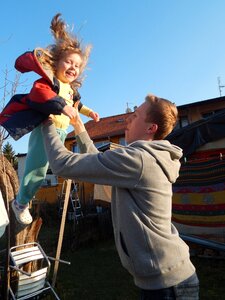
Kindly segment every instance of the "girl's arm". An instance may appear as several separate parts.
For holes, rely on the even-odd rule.
[[[74,102],[74,106],[77,104],[75,103],[79,103],[78,105],[78,109],[80,113],[86,116],[91,118],[96,122],[100,121],[99,120],[99,114],[83,104],[80,100],[81,99],[80,92],[79,94],[78,90],[73,91],[75,92],[74,99],[73,98]]]
[[[99,115],[98,113],[93,111],[93,110],[86,106],[81,103],[78,105],[81,107],[78,107],[80,113],[86,116],[91,118],[96,122],[100,121],[99,120]]]
[[[59,114],[63,113],[63,110],[66,105],[66,101],[61,97],[57,95],[57,93],[53,91],[52,86],[47,80],[42,78],[42,79],[37,80],[34,84],[28,96],[27,103],[31,108],[47,115],[52,114]]]

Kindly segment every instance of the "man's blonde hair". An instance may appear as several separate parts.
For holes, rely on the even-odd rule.
[[[166,99],[160,98],[156,96],[150,94],[146,96],[145,101],[149,104],[149,108],[146,113],[146,120],[144,121],[154,123],[158,125],[158,129],[155,134],[154,137],[155,140],[160,140],[165,138],[173,129],[176,125],[177,120],[178,116],[178,111],[176,105],[170,101]]]

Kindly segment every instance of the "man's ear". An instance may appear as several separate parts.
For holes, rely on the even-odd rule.
[[[147,133],[150,134],[155,134],[158,129],[158,125],[153,123],[151,123],[147,129]]]

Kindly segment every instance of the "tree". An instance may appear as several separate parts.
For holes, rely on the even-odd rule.
[[[13,73],[14,79],[10,79],[11,72],[6,68],[2,73],[5,79],[0,80],[4,84],[0,87],[0,112],[4,108],[6,104],[11,98],[11,97],[17,93],[21,94],[26,93],[27,88],[30,88],[31,84],[27,81],[27,79],[23,80],[23,82],[19,79],[21,79],[21,73],[17,71],[13,71]],[[7,131],[1,126],[0,127],[0,153],[3,153],[1,152],[2,150],[3,144],[9,137],[9,135]],[[1,79],[1,72],[0,74],[0,79]]]
[[[13,81],[9,79],[9,72],[7,68],[6,69],[4,72],[4,82],[3,86],[0,86],[0,90],[2,94],[0,96],[0,111],[2,110],[5,105],[14,94],[15,94],[18,87],[20,83],[20,75],[17,71],[16,73]],[[0,126],[0,148],[2,151],[2,147],[4,142],[9,136],[9,135],[4,128]]]
[[[3,153],[4,155],[9,161],[15,169],[17,169],[18,163],[18,161],[12,146],[8,141],[3,147]]]
[[[3,128],[5,127],[0,126],[0,189],[2,193],[5,204],[9,213],[10,219],[10,223],[7,227],[5,242],[3,247],[6,247],[5,255],[4,260],[5,262],[3,276],[3,283],[0,287],[0,299],[2,295],[4,299],[8,300],[9,296],[9,282],[10,278],[9,265],[9,250],[11,246],[18,245],[26,243],[37,240],[39,231],[41,227],[42,221],[40,217],[36,218],[30,225],[25,227],[18,223],[14,217],[10,217],[14,215],[11,208],[11,202],[15,197],[18,192],[19,182],[17,174],[15,170],[9,161],[13,160],[13,164],[17,164],[17,159],[11,145],[8,143],[6,143],[3,150],[3,144],[9,136],[8,132]],[[18,87],[20,87],[19,93],[25,93],[27,87],[22,83],[20,81],[20,73],[16,72],[14,80],[9,80],[9,72],[7,68],[4,73],[4,80],[0,80],[3,84],[0,88],[0,112],[4,107],[5,105],[17,91],[18,94]],[[2,256],[1,259],[2,262]]]

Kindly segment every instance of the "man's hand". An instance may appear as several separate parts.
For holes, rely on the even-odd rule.
[[[64,106],[64,107],[62,111],[63,114],[67,116],[71,119],[77,116],[78,112],[76,108],[74,107],[72,107],[68,105]]]
[[[74,117],[70,119],[70,123],[74,128],[76,136],[77,135],[81,133],[82,132],[86,131],[86,130],[82,121],[80,117],[80,115],[78,111],[78,109],[79,101],[78,101],[74,104],[74,108],[76,112],[76,113]]]
[[[77,115],[73,118],[70,119],[70,124],[75,128],[77,124],[78,123],[83,121],[81,119],[79,113],[77,113]]]

